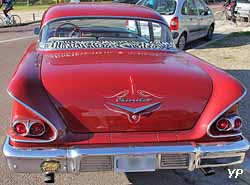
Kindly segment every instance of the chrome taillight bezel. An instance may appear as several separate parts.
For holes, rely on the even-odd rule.
[[[232,128],[232,124],[230,120],[231,119],[225,118],[224,117],[220,119],[216,122],[216,129],[221,132],[224,132],[232,130],[233,126]],[[228,121],[230,126],[226,129],[223,129],[219,128],[219,126],[218,125],[221,120],[225,120]]]
[[[236,113],[237,116],[239,114],[238,107],[239,102],[242,100],[247,93],[247,91],[246,87],[242,85],[243,89],[244,89],[243,93],[230,104],[227,106],[208,123],[207,130],[207,135],[212,138],[226,138],[231,137],[242,136],[242,133],[240,129],[235,130],[236,133],[225,134],[215,135],[211,132],[211,129],[215,123],[219,118],[227,113],[233,106],[237,106],[237,110],[233,111]]]
[[[242,123],[242,118],[240,116],[236,115],[229,115],[231,116],[226,116],[219,119],[216,123],[216,129],[221,132],[225,132],[235,130],[240,130],[242,126],[242,124],[240,126],[241,127],[235,128],[235,121],[238,119],[240,119],[241,123]],[[223,120],[223,119],[228,121],[230,125],[230,127],[226,129],[221,129],[218,127],[218,123],[222,120]]]
[[[14,121],[12,125],[13,129],[14,130],[15,130],[15,126],[20,123],[24,124],[26,128],[26,133],[22,134],[15,133],[20,136],[27,136],[29,131],[27,124],[27,121],[23,120],[17,120],[15,121]]]
[[[12,125],[12,126],[14,130],[16,124],[21,123],[25,125],[26,129],[26,133],[24,134],[20,134],[16,133],[17,135],[26,137],[28,136],[35,137],[39,137],[45,134],[46,130],[46,126],[45,125],[42,121],[38,120],[15,120]],[[30,128],[33,127],[31,126],[35,124],[38,123],[42,125],[43,127],[43,132],[40,134],[35,135],[30,133]]]
[[[243,119],[239,116],[235,116],[233,122],[233,130],[240,130],[242,127]],[[240,119],[241,123],[240,127],[236,128],[235,127],[235,121],[238,119]]]
[[[44,135],[46,131],[46,128],[44,123],[38,120],[33,120],[35,121],[30,121],[28,125],[29,125],[29,131],[28,135],[30,136],[37,137]],[[43,127],[43,132],[39,134],[35,135],[30,133],[30,130],[33,125],[35,124],[38,123],[42,125]]]
[[[38,139],[19,138],[15,138],[10,135],[9,135],[11,140],[15,142],[32,143],[49,143],[55,141],[58,137],[58,130],[50,120],[45,117],[45,116],[41,114],[36,110],[22,101],[16,97],[8,90],[7,91],[7,92],[10,96],[15,101],[28,110],[32,113],[42,119],[45,124],[47,129],[50,130],[53,134],[53,135],[48,137],[48,139],[44,139],[36,138]]]

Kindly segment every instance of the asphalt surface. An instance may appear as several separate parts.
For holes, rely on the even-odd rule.
[[[153,173],[126,173],[128,174],[120,173],[106,172],[90,173],[68,174],[60,174],[56,175],[56,184],[65,185],[78,185],[82,184],[87,185],[161,185],[181,185],[179,184],[187,185],[191,184],[214,185],[218,184],[225,185],[248,184],[249,182],[238,179],[229,179],[227,169],[223,168],[216,168],[217,175],[206,177],[198,170],[191,172],[183,170],[170,170],[160,171]],[[30,42],[36,38],[32,36],[32,30],[33,26],[27,26],[23,27],[17,28],[0,29],[0,88],[0,146],[4,141],[9,123],[9,119],[11,110],[11,100],[6,92],[8,81],[24,51]],[[33,185],[44,184],[43,179],[41,174],[15,174],[10,172],[2,152],[0,150],[0,185],[12,185],[16,184],[21,185]],[[203,43],[203,41],[195,42],[195,46],[190,46],[191,48]]]

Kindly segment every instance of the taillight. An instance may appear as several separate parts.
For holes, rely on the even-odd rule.
[[[34,136],[40,136],[44,134],[45,132],[45,127],[44,123],[36,121],[30,123],[29,131],[29,135]]]
[[[13,123],[13,128],[16,133],[16,134],[21,135],[27,135],[28,133],[27,127],[25,122],[17,121]]]
[[[242,119],[238,117],[238,119],[237,117],[234,121],[234,129],[238,130],[239,129],[242,127]]]
[[[46,129],[44,123],[40,122],[42,121],[34,120],[36,121],[30,120],[16,120],[13,124],[13,128],[14,132],[18,135],[25,136],[41,136],[45,133]]]
[[[45,143],[50,142],[56,139],[57,135],[57,130],[51,122],[45,118],[41,118],[39,114],[31,109],[32,108],[29,109],[25,107],[21,104],[15,101],[13,103],[13,107],[11,121],[12,122],[8,130],[8,134],[10,137],[11,141],[26,143],[24,142],[33,143],[39,142],[40,143]]]
[[[178,30],[179,26],[179,22],[178,17],[175,17],[171,19],[170,24],[170,30]]]
[[[224,131],[239,130],[241,128],[242,124],[242,119],[237,115],[230,115],[232,116],[227,116],[223,117],[216,123],[216,127],[218,131]]]
[[[230,129],[231,128],[231,124],[229,120],[224,118],[220,119],[216,124],[216,128],[220,131],[226,131]]]
[[[238,104],[235,104],[227,110],[218,120],[214,122],[209,125],[207,132],[209,136],[216,138],[220,138],[229,137],[239,136],[243,133],[241,131],[242,123],[242,119],[239,115],[239,108]]]

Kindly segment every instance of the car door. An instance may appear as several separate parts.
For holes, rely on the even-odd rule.
[[[206,35],[207,35],[208,30],[213,21],[213,16],[211,11],[202,0],[194,0],[196,8],[197,8],[199,15],[198,14],[199,19],[200,27],[199,25],[200,30],[198,31],[197,32],[197,37],[199,37],[200,38],[205,36]]]
[[[242,18],[243,17],[248,17],[250,13],[250,0],[237,0],[237,5],[236,9]]]
[[[182,25],[183,29],[186,30],[187,30],[188,34],[187,40],[188,42],[194,40],[198,38],[197,33],[200,29],[200,20],[199,18],[197,9],[193,0],[185,0],[182,6],[181,11],[181,17],[180,21],[181,21],[180,25]]]

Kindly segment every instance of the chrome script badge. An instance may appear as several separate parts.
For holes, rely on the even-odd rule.
[[[130,83],[130,90],[125,90],[117,93],[111,96],[106,97],[104,98],[108,100],[104,105],[108,110],[125,115],[128,117],[129,122],[134,123],[138,123],[140,120],[142,115],[146,115],[154,112],[160,108],[161,104],[162,103],[158,100],[163,98],[164,97],[157,96],[144,90],[139,90],[135,89],[135,86],[132,78],[131,75],[129,79]]]

